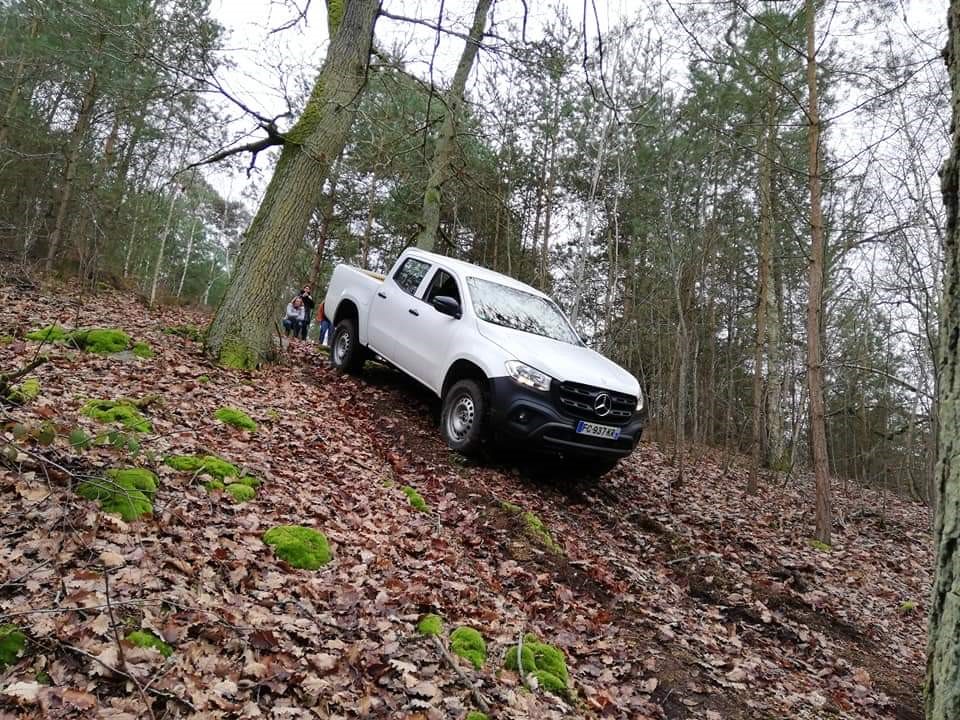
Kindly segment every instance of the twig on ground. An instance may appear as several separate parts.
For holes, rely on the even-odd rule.
[[[475,685],[466,675],[458,665],[438,636],[434,635],[431,638],[435,646],[440,654],[449,665],[456,673],[463,684],[470,689],[473,698],[479,709],[486,714],[490,714],[490,706],[486,700]]]
[[[56,640],[59,646],[96,662],[109,671],[118,675],[123,676],[135,681],[133,677],[121,669],[113,667],[96,656],[80,648],[60,640]],[[173,693],[149,687],[146,691],[158,697],[178,702],[190,709],[194,713],[198,712],[196,707],[189,701]]]
[[[9,580],[0,585],[0,590],[8,586],[17,584],[28,577],[35,572],[49,564],[52,560],[52,557],[38,564],[29,570],[23,573],[19,576],[11,580]]]
[[[528,690],[531,689],[527,674],[523,665],[523,647],[524,629],[521,628],[518,639],[518,649],[517,664],[519,673],[523,684]]]
[[[143,686],[138,678],[131,672],[129,667],[126,662],[125,654],[119,633],[111,602],[109,583],[109,569],[104,567],[105,594],[107,609],[114,637],[118,651],[118,658],[122,669],[130,680],[134,683],[143,702],[152,720],[156,720],[152,705],[147,697]]]

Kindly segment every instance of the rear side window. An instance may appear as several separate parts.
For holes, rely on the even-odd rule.
[[[425,276],[430,267],[429,263],[413,258],[407,258],[393,276],[394,281],[406,292],[410,294],[414,294]]]

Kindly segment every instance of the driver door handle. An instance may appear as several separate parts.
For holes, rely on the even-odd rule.
[[[385,299],[387,298],[387,295],[384,293],[380,291],[378,291],[377,294],[378,297]]]
[[[411,308],[407,311],[411,314],[415,316],[419,316],[419,311],[413,308]]]

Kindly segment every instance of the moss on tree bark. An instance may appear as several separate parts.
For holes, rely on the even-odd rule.
[[[960,201],[960,134],[960,64],[960,0],[952,0],[948,12],[949,40],[944,53],[948,68],[952,94],[951,152],[941,171],[942,192],[947,215],[944,285],[941,312],[939,375],[939,425],[936,481],[939,489],[935,525],[935,576],[931,599],[925,699],[927,720],[955,720],[960,717],[960,551],[960,460],[957,456],[957,445],[960,438],[960,360],[957,355],[960,336],[960,232],[958,228],[958,205]]]
[[[328,11],[332,38],[326,59],[300,119],[288,133],[276,169],[257,213],[245,235],[233,278],[216,312],[207,335],[206,348],[223,366],[250,369],[272,356],[276,314],[295,254],[301,243],[332,164],[346,142],[365,81],[374,25],[379,7],[378,0],[329,0]]]

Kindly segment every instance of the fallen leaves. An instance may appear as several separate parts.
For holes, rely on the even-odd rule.
[[[251,376],[211,367],[194,344],[162,333],[162,327],[205,320],[179,308],[112,318],[110,295],[74,309],[82,325],[118,324],[159,351],[154,359],[125,362],[52,350],[51,362],[38,370],[49,404],[17,409],[21,423],[52,422],[60,434],[48,448],[26,447],[78,475],[123,463],[149,466],[160,475],[153,518],[127,523],[68,493],[69,472],[54,472],[23,451],[0,474],[0,506],[12,508],[0,546],[0,622],[20,622],[30,638],[28,652],[0,681],[0,712],[143,717],[143,704],[121,666],[113,629],[147,628],[173,647],[172,657],[124,645],[128,668],[168,717],[462,717],[475,706],[470,692],[414,627],[428,611],[482,631],[491,655],[483,670],[462,667],[505,718],[602,717],[730,719],[760,717],[892,718],[911,703],[912,679],[895,669],[923,665],[923,612],[901,612],[903,602],[922,603],[929,580],[930,553],[923,508],[889,498],[883,522],[870,513],[873,496],[836,497],[846,519],[832,553],[819,553],[804,541],[812,501],[808,483],[768,488],[756,499],[738,494],[744,471],[709,450],[690,460],[682,503],[671,492],[675,469],[653,444],[645,444],[595,491],[572,492],[523,462],[475,466],[451,455],[437,437],[433,401],[388,370],[371,365],[364,380],[336,377],[306,344],[296,364],[268,368]],[[113,447],[71,448],[65,435],[75,426],[98,432],[78,411],[89,397],[151,396],[162,399],[143,410],[155,426],[137,457]],[[565,651],[579,704],[521,690],[518,675],[500,671],[504,653],[529,629]],[[203,489],[204,479],[159,465],[170,454],[221,455],[265,479],[254,501],[239,507]],[[291,571],[260,539],[271,526],[300,524],[319,529],[336,548],[332,562],[315,571]],[[541,518],[565,550],[563,557],[542,550],[501,509],[506,500]],[[248,408],[261,424],[255,438],[224,431],[210,416],[222,405]],[[28,309],[8,294],[0,302],[12,326],[55,321]],[[0,349],[0,361],[19,365],[33,346],[17,342]],[[436,517],[411,510],[402,486],[416,488]],[[102,573],[109,568],[113,622],[107,610]],[[37,683],[35,668],[45,667],[54,685]]]

